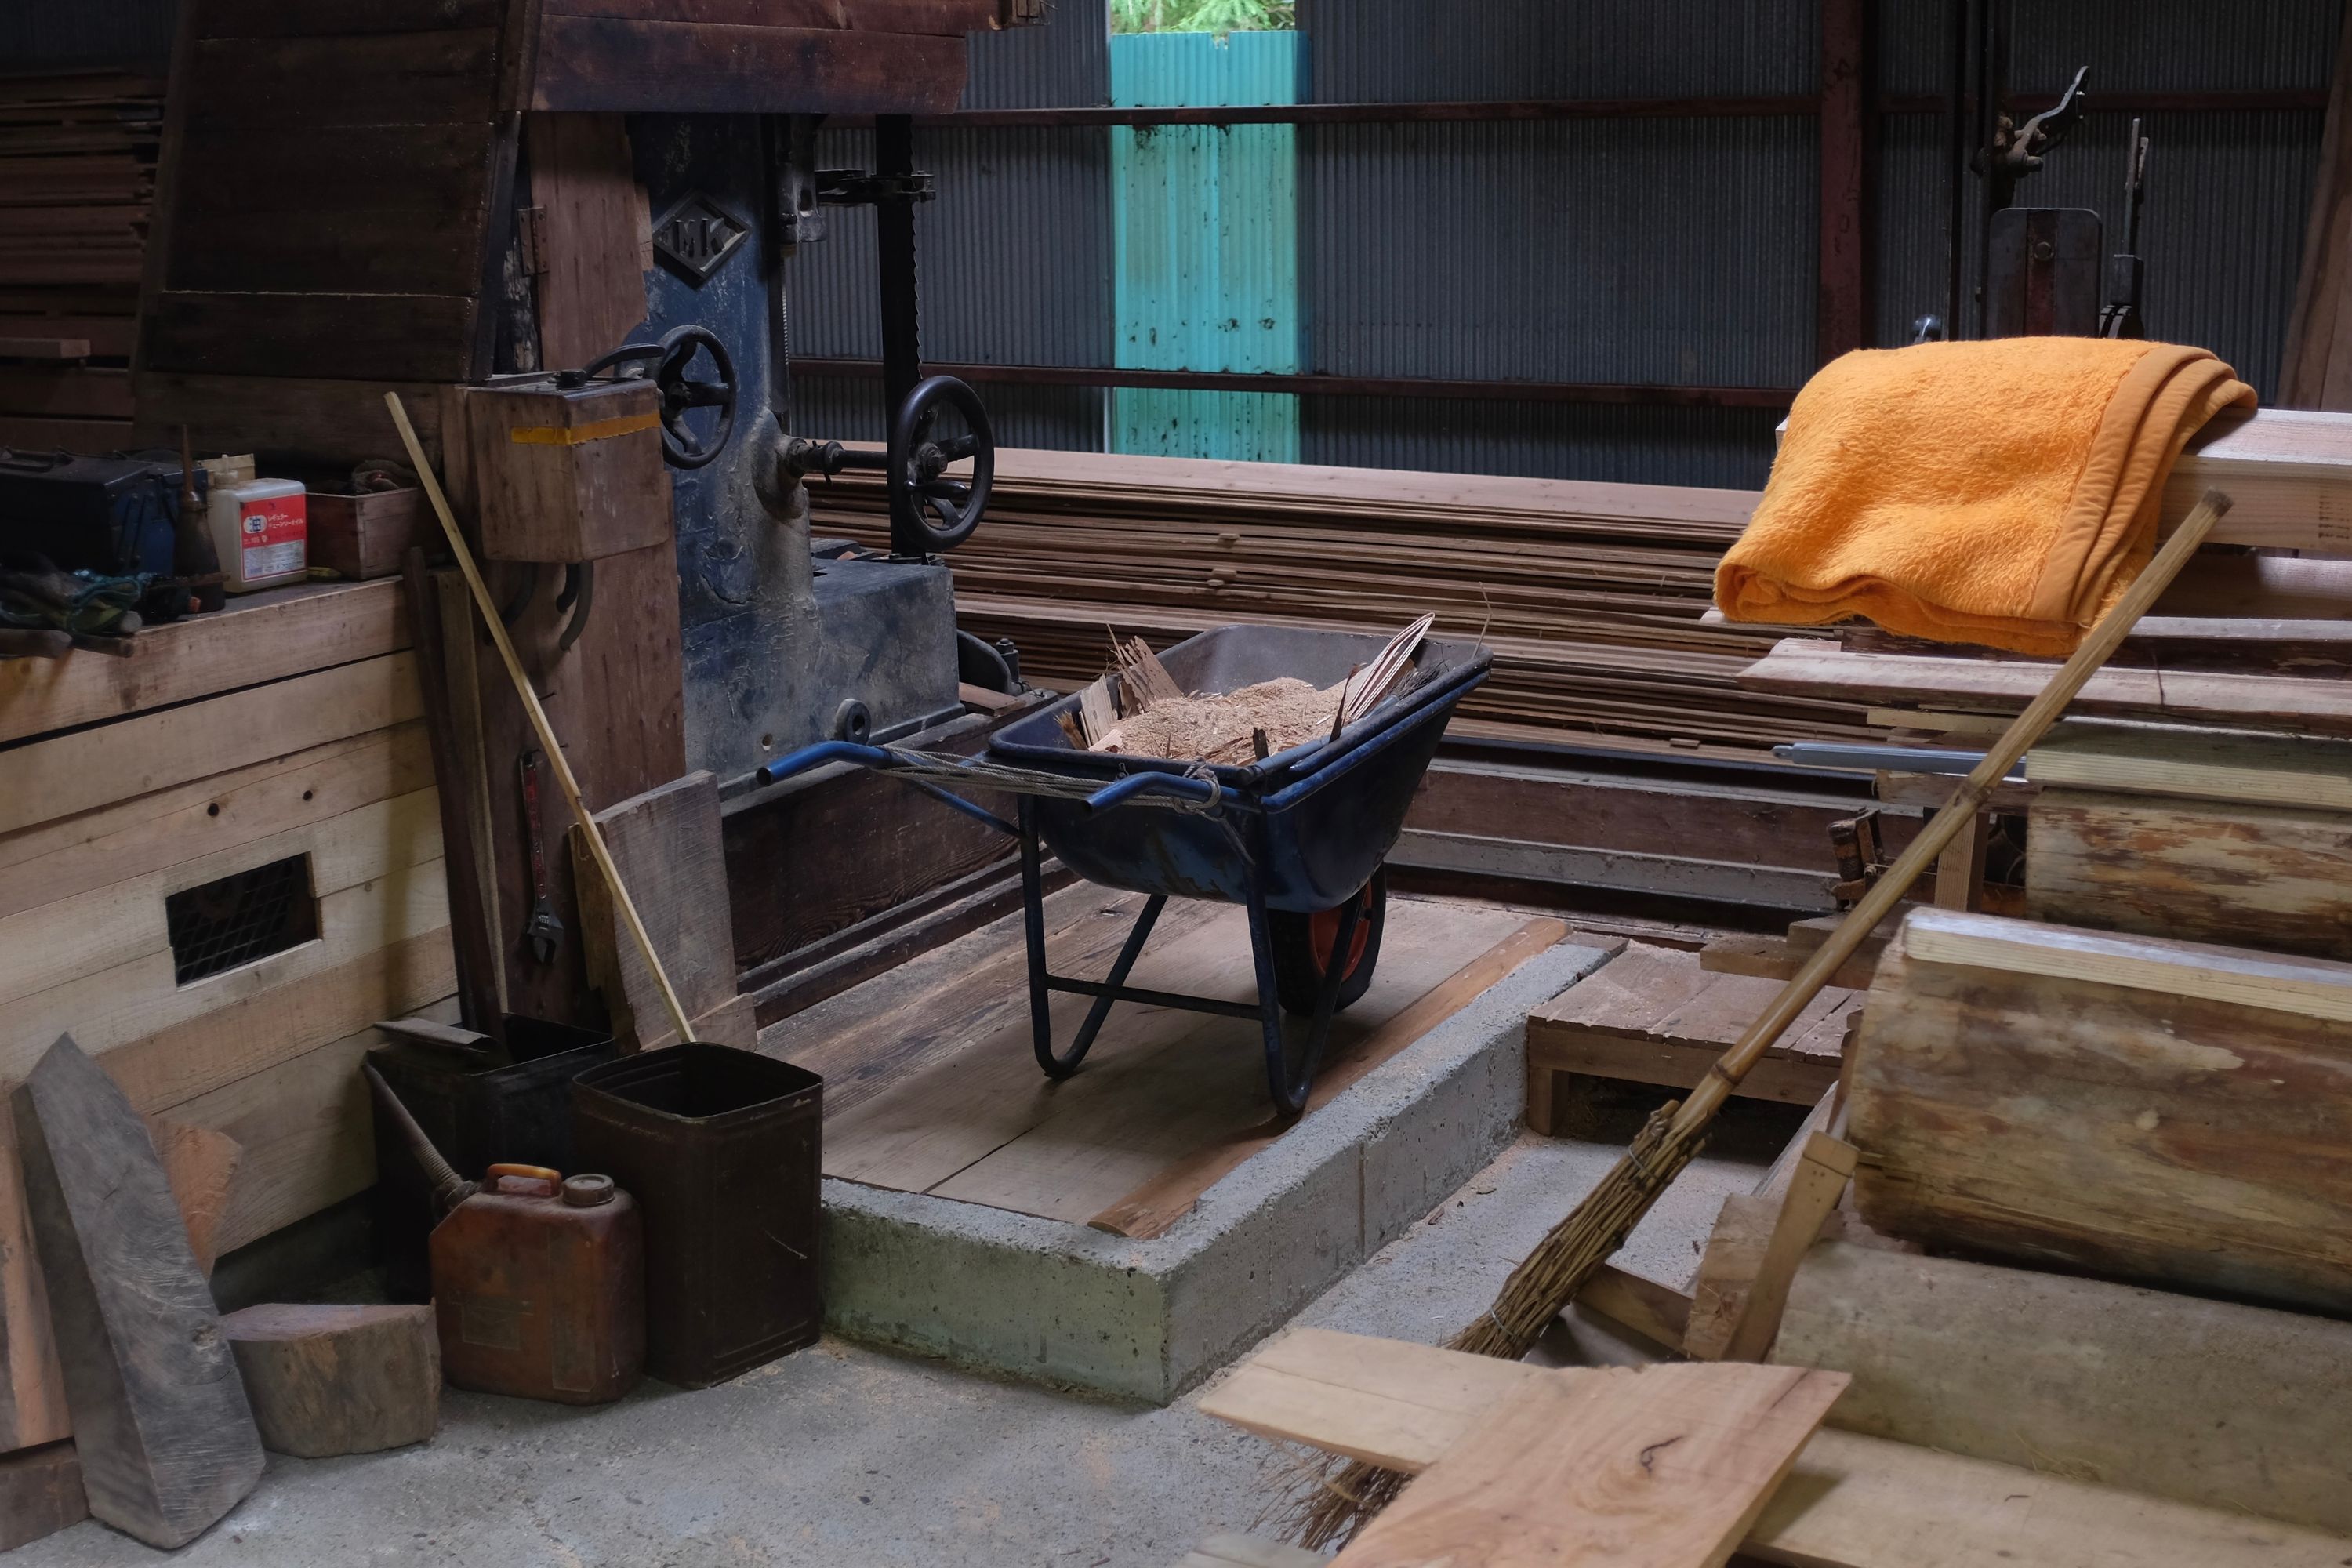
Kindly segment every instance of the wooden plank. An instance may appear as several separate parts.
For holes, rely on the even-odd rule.
[[[375,658],[17,746],[8,752],[12,788],[0,801],[0,832],[21,828],[415,719],[421,710],[413,657],[404,652]]]
[[[1976,1568],[1995,1561],[2009,1568],[2112,1568],[2120,1563],[2184,1562],[2208,1568],[2340,1568],[2347,1546],[2342,1537],[2261,1521],[2237,1510],[2206,1510],[2021,1468],[1825,1428],[1815,1432],[1742,1544],[1747,1554],[1794,1568]],[[1297,1331],[1262,1349],[1201,1396],[1202,1411],[1265,1436],[1417,1474],[1438,1461],[1493,1405],[1527,1380],[1569,1374],[1407,1342],[1319,1331]],[[1311,1362],[1278,1362],[1291,1342],[1311,1334],[1326,1341]]]
[[[507,9],[504,0],[375,0],[366,7],[289,8],[274,0],[196,0],[196,35],[203,39],[247,39],[436,31],[499,26]]]
[[[412,721],[0,836],[0,918],[100,887],[155,873],[278,833],[303,827],[433,785],[430,760],[420,723]]]
[[[1740,1321],[1750,1291],[1760,1274],[1781,1205],[1777,1198],[1736,1193],[1726,1197],[1706,1242],[1691,1290],[1692,1304],[1684,1336],[1685,1352],[1702,1360],[1720,1360]]]
[[[444,461],[444,406],[430,383],[269,374],[214,374],[147,368],[136,375],[137,437],[143,443],[175,447],[184,424],[196,449],[252,450],[270,463],[346,468],[396,444],[383,399],[387,390],[401,395],[430,460]]]
[[[69,1440],[58,1441],[0,1455],[0,1551],[9,1551],[67,1528],[89,1516],[78,1454]]]
[[[145,1108],[161,1109],[381,1016],[396,1015],[450,990],[446,889],[436,859],[320,900],[320,938],[181,987],[166,951],[22,997],[0,1018],[0,1080],[21,1076],[58,1032],[77,1026]],[[359,1020],[333,1026],[358,1009]]]
[[[0,742],[106,720],[403,650],[410,636],[395,584],[388,583],[299,584],[232,598],[222,612],[142,629],[130,640],[129,657],[0,661]]]
[[[198,38],[188,63],[192,92],[186,145],[217,126],[245,126],[301,136],[374,126],[468,123],[487,143],[498,82],[499,26],[487,21],[482,26],[396,32],[364,32],[308,37]],[[229,193],[189,184],[182,201],[208,205]],[[173,268],[194,249],[174,235]],[[267,162],[247,174],[248,180],[271,169]]]
[[[1338,1568],[1423,1568],[1435,1561],[1457,1565],[1615,1564],[1645,1568],[1720,1568],[1739,1543],[1846,1383],[1843,1374],[1792,1368],[1669,1363],[1645,1367],[1540,1373],[1479,1415],[1469,1433],[1412,1482],[1333,1560]]]
[[[124,1095],[68,1037],[47,1052],[13,1097],[32,1231],[50,1296],[59,1363],[76,1420],[76,1445],[93,1515],[149,1544],[169,1550],[192,1540],[241,1500],[260,1479],[265,1464],[231,1354],[148,1132]]]
[[[1851,1139],[1874,1157],[1856,1173],[1856,1205],[1872,1227],[1901,1238],[2326,1311],[2352,1299],[2352,965],[1921,910],[1889,947],[1861,1026],[1849,1089]]]
[[[437,1424],[441,1371],[435,1309],[428,1305],[262,1304],[227,1315],[220,1321],[250,1402],[262,1445],[274,1451],[312,1458],[373,1452],[429,1440]]]
[[[2234,410],[2217,416],[2189,439],[2171,470],[2164,490],[2161,531],[2178,524],[2207,488],[2225,489],[2236,503],[2211,542],[2292,549],[2312,554],[2342,556],[2352,552],[2352,415],[2265,408],[2250,414]]]
[[[92,353],[89,338],[70,338],[53,336],[0,336],[0,358],[42,361],[73,361],[89,358]],[[0,329],[8,324],[5,320],[0,320]]]
[[[13,337],[22,341],[63,342],[70,341],[86,342],[84,354],[105,358],[124,358],[131,353],[137,329],[137,320],[125,304],[125,313],[117,315],[78,315],[0,313],[0,337]]]
[[[638,237],[650,227],[646,192],[636,181],[625,120],[616,114],[532,115],[526,121],[532,203],[537,209],[544,270],[536,279],[541,363],[552,368],[581,367],[622,342],[646,317],[646,290]]]
[[[699,1019],[736,999],[735,948],[729,907],[718,788],[710,773],[698,772],[594,814],[607,847],[688,1019]],[[576,829],[570,836],[590,976],[602,994],[622,1048],[651,1049],[677,1041],[657,986]]]
[[[1830,1419],[1846,1431],[2131,1488],[2138,1492],[2352,1535],[2352,1323],[2072,1278],[1823,1242],[1796,1273],[1774,1360],[1845,1372],[1854,1381]]]
[[[2208,732],[2190,730],[2064,724],[2028,752],[2027,774],[2038,784],[2080,789],[2352,812],[2352,745],[2306,739]]]
[[[0,1364],[0,1444],[16,1449],[69,1438],[72,1424],[56,1358],[47,1291],[36,1254],[25,1197],[14,1115],[0,1116],[0,1349],[5,1349]]]
[[[1694,1303],[1689,1294],[1611,1264],[1604,1264],[1576,1297],[1578,1310],[1597,1312],[1675,1354],[1683,1353]]]
[[[407,384],[464,381],[471,374],[471,339],[477,301],[473,296],[311,291],[297,292],[201,291],[172,289],[159,292],[146,323],[146,369],[228,376],[338,379]]]
[[[2028,816],[2027,913],[2033,919],[2059,924],[2230,944],[2340,960],[2352,960],[2352,812],[2139,795],[2051,787],[2043,790]]]
[[[1604,967],[1529,1014],[1527,1034],[1531,1129],[1550,1131],[1559,1073],[1685,1088],[1695,1086],[1779,990],[1765,979],[1708,972],[1698,954],[1634,942]],[[1858,993],[1832,986],[1824,990],[1741,1085],[1738,1093],[1790,1103],[1814,1104],[1838,1076],[1844,1018],[1858,1004]]]
[[[1309,1095],[1308,1113],[1321,1107],[1512,973],[1519,965],[1565,939],[1569,929],[1558,920],[1539,919],[1528,921],[1448,976],[1377,1027],[1342,1058],[1331,1060],[1319,1070]],[[1159,1236],[1195,1206],[1202,1193],[1278,1137],[1283,1128],[1272,1123],[1198,1152],[1176,1163],[1087,1219],[1090,1227],[1140,1240]]]
[[[349,888],[438,859],[441,853],[437,794],[426,789],[129,879],[39,905],[0,920],[0,1003],[11,1002],[150,955],[172,952],[165,904],[168,897],[224,877],[298,855],[308,858],[310,897],[323,899]]]
[[[130,439],[132,426],[127,420],[68,418],[0,414],[0,445],[32,450],[62,450],[79,455],[98,455],[122,447]]]
[[[16,415],[128,420],[133,413],[130,373],[123,369],[71,365],[0,365],[0,407]]]
[[[1090,1069],[1046,1092],[1022,1027],[990,1054],[1015,1083],[1026,1127],[927,1189],[939,1195],[1083,1225],[1109,1210],[1124,1224],[1139,1188],[1154,1189],[1149,1215],[1135,1214],[1137,1228],[1156,1235],[1182,1215],[1210,1182],[1286,1130],[1268,1114],[1262,1033],[1255,1020],[1148,1012],[1115,1018],[1089,1057]],[[1392,1036],[1383,1028],[1444,985],[1450,974],[1534,924],[1508,958],[1511,968],[1566,934],[1562,924],[1473,906],[1391,899],[1381,962],[1367,994],[1346,1012],[1347,1029],[1333,1029],[1318,1078],[1335,1077],[1334,1097],[1354,1079],[1341,1071],[1369,1047],[1393,1056],[1465,1004],[1476,990],[1447,992]],[[1201,934],[1183,973],[1139,984],[1183,994],[1248,1001],[1255,993],[1242,912],[1228,906]],[[1171,1165],[1181,1168],[1173,1184],[1160,1185]]]
[[[1857,702],[1972,708],[1999,712],[2021,708],[2046,686],[2053,665],[2026,661],[1851,654],[1818,638],[1787,638],[1738,675],[1739,684],[1753,690]],[[2076,700],[2074,711],[2090,715],[2153,716],[2223,724],[2292,727],[2336,736],[2352,732],[2352,687],[2339,680],[2219,672],[2172,673],[2110,667],[2092,676]]]
[[[855,31],[546,15],[541,17],[530,109],[599,112],[779,112],[934,114],[954,110],[965,83],[965,45],[961,37]]]

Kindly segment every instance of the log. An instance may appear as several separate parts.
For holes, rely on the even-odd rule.
[[[1863,1219],[1880,1232],[1927,1245],[2313,1310],[2352,1314],[2352,965],[1923,909],[1908,917],[1882,961],[1850,1061],[1850,1139],[1869,1156],[1857,1173],[1854,1196]]]
[[[2352,1535],[2352,1323],[2079,1279],[1948,1259],[1906,1256],[1825,1240],[1809,1252],[1791,1284],[1773,1361],[1851,1373],[1853,1382],[1829,1416],[1842,1429],[2168,1498]]]
[[[2286,805],[2262,805],[2050,787],[2042,790],[2028,813],[2027,912],[2033,919],[2061,924],[2225,943],[2338,960],[2352,960],[2352,812]]]
[[[264,1447],[308,1458],[371,1452],[427,1441],[436,1427],[441,1373],[435,1310],[429,1305],[318,1305],[268,1304],[247,1308],[222,1319]]]
[[[142,1542],[169,1550],[194,1539],[251,1491],[265,1468],[258,1437],[212,1300],[150,1135],[127,1097],[67,1036],[58,1039],[15,1093],[13,1105],[32,1232],[47,1285],[59,1363],[92,1515]]]

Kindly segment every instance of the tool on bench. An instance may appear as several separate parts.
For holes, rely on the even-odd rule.
[[[543,828],[540,802],[539,773],[542,756],[536,749],[526,749],[520,758],[520,792],[524,808],[534,904],[522,935],[540,964],[551,963],[565,933],[563,924],[554,911],[542,840]]]
[[[1491,1307],[1448,1342],[1449,1348],[1517,1360],[1577,1296],[1701,1148],[1715,1116],[1742,1081],[1960,832],[1977,820],[1994,790],[2042,737],[2186,565],[2232,502],[2219,491],[2209,489],[2137,577],[1957,787],[1948,802],[1843,918],[1821,945],[1684,1100],[1669,1102],[1653,1114],[1620,1161],[1536,1247],[1507,1279]],[[1339,1475],[1317,1476],[1302,1506],[1302,1542],[1316,1546],[1343,1538],[1392,1499],[1406,1478],[1374,1464],[1351,1460]]]
[[[662,996],[672,1024],[682,1042],[694,1039],[694,1029],[586,804],[551,724],[499,616],[498,606],[486,584],[398,393],[386,392],[384,399],[421,483],[441,525],[483,620],[591,854]]]

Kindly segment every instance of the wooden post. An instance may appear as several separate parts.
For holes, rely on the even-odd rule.
[[[1817,353],[1822,363],[1870,343],[1872,335],[1871,252],[1867,204],[1875,129],[1871,102],[1874,85],[1870,32],[1872,0],[1820,0],[1822,49],[1819,142],[1819,287],[1817,314]]]

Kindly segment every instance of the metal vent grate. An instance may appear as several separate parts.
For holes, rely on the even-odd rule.
[[[316,939],[319,931],[307,855],[298,855],[217,879],[166,897],[166,918],[177,983],[184,985]]]

